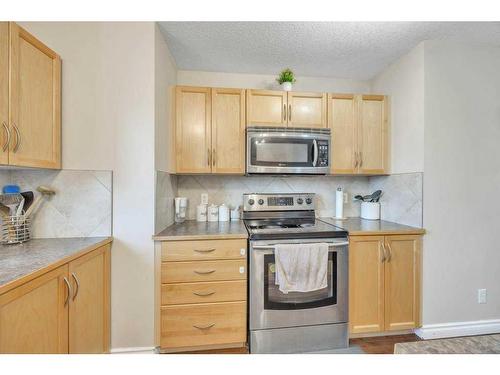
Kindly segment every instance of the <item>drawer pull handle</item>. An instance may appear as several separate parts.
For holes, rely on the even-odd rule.
[[[209,292],[193,292],[194,295],[202,297],[209,296],[210,296],[216,293],[214,292],[216,291],[211,291]]]
[[[197,274],[203,275],[207,274],[211,274],[215,272],[216,270],[199,271],[196,270],[193,271]]]
[[[195,252],[203,253],[207,253],[212,252],[216,250],[215,248],[210,248],[212,249],[194,249]]]
[[[198,325],[193,325],[193,327],[198,329],[203,330],[211,328],[216,325],[214,324],[216,323],[212,323],[207,325],[202,326]]]

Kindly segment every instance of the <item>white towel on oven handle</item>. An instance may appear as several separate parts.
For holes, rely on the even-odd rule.
[[[297,244],[275,244],[275,284],[279,286],[279,290],[285,294],[292,292],[309,292],[322,289],[328,287],[327,273],[328,275],[328,251],[329,245],[326,243],[301,243]]]

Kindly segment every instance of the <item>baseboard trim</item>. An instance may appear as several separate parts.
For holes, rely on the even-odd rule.
[[[110,353],[113,354],[154,354],[155,352],[155,348],[153,347],[125,347],[123,348],[115,348],[111,349]]]
[[[467,322],[456,322],[450,323],[425,325],[420,328],[415,330],[415,332],[421,339],[434,339],[454,337],[480,335],[500,333],[500,322],[499,318],[494,320],[469,321]]]

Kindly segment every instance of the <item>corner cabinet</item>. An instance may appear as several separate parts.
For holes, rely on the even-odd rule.
[[[328,94],[328,125],[332,133],[332,141],[331,174],[350,175],[356,174],[367,175],[379,175],[389,174],[390,146],[388,110],[388,97],[381,95]]]
[[[245,112],[245,90],[198,87],[176,87],[176,173],[223,174],[245,174],[245,124],[244,120]]]
[[[57,169],[61,168],[61,59],[57,54],[17,24],[2,22],[0,26],[0,90],[2,94],[0,98],[1,147],[0,164],[13,166],[47,168]]]
[[[310,128],[323,128],[327,127],[327,121],[326,94],[322,93],[290,92],[266,90],[247,90],[247,126],[289,127]]]
[[[109,351],[110,337],[109,333],[110,327],[110,245],[108,244],[94,250],[0,295],[0,353],[28,353],[35,354],[58,353],[105,353]]]
[[[354,334],[390,331],[400,331],[416,328],[420,326],[421,243],[421,235],[389,235],[385,236],[350,236],[349,273],[349,317],[350,333]]]

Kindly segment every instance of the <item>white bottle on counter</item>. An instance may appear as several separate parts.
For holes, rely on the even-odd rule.
[[[228,206],[227,206],[224,204],[223,204],[219,206],[218,220],[221,222],[226,222],[230,220],[230,215]]]
[[[199,222],[206,222],[207,220],[207,212],[208,208],[206,204],[201,204],[197,206],[197,213],[196,220]]]
[[[336,199],[335,212],[336,210],[335,218],[338,219],[343,219],[343,213],[344,197],[344,193],[342,187],[338,187],[336,191]]]
[[[208,207],[208,221],[211,222],[217,222],[219,219],[219,213],[218,206],[214,204],[213,204]]]

